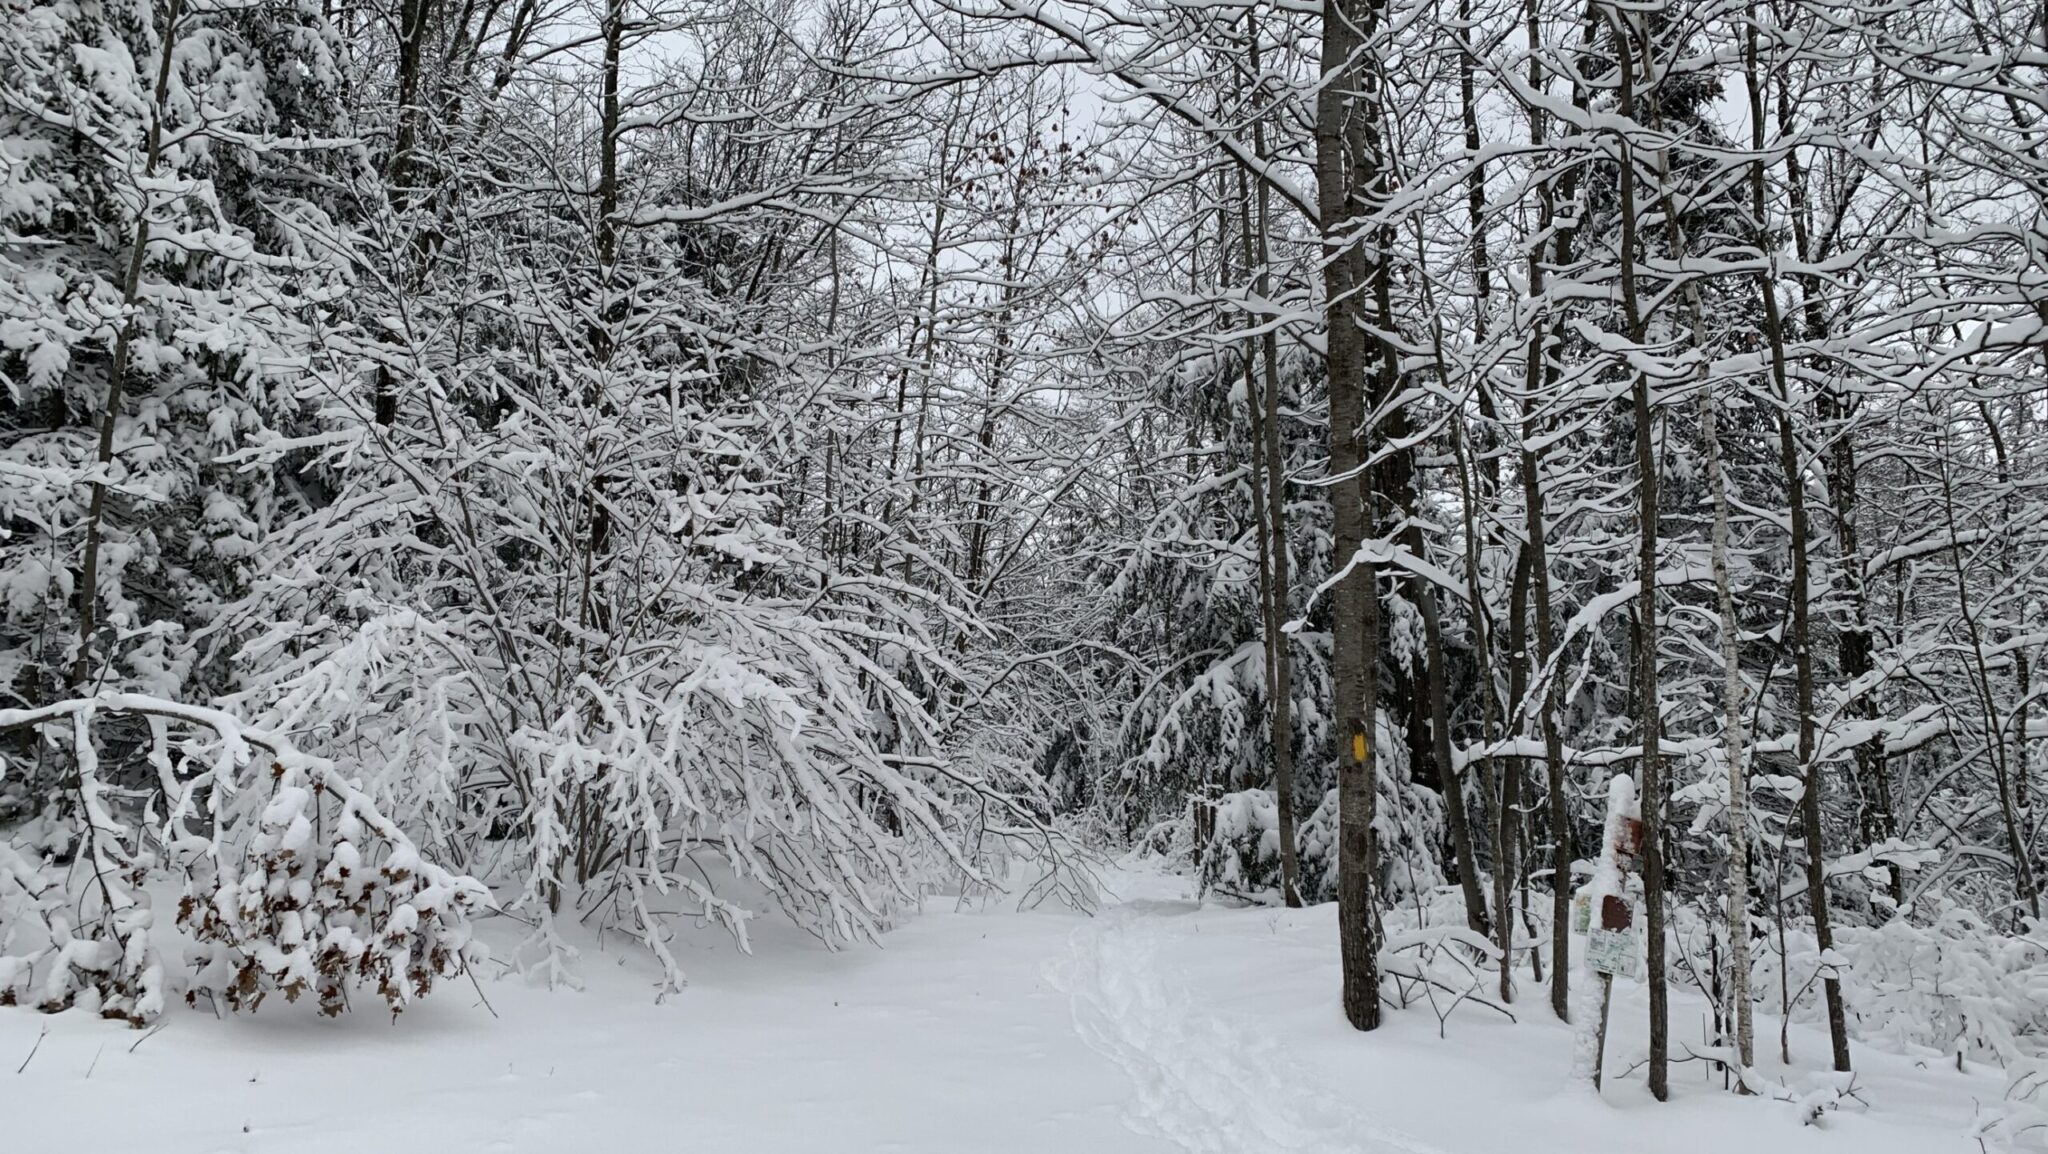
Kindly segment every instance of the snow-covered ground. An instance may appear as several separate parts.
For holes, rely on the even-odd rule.
[[[1570,1038],[1533,989],[1523,992],[1514,1024],[1481,1008],[1460,1009],[1443,1038],[1430,1010],[1396,1012],[1376,1035],[1352,1033],[1337,1013],[1334,907],[1289,911],[1195,906],[1180,878],[1118,871],[1107,879],[1116,896],[1093,918],[1058,909],[956,908],[938,900],[874,949],[829,953],[795,931],[759,924],[752,959],[712,933],[677,943],[692,986],[656,1006],[651,963],[630,944],[593,942],[578,965],[584,990],[548,992],[512,977],[480,984],[452,983],[396,1022],[371,1010],[329,1022],[301,1003],[223,1019],[181,1008],[153,1035],[81,1014],[0,1010],[0,1150],[78,1154],[375,1151],[971,1152],[1053,1154],[1356,1152],[1363,1154],[1772,1154],[1809,1151],[1908,1154],[1978,1151],[1966,1133],[1975,1101],[1996,1101],[1999,1079],[1857,1048],[1864,1109],[1802,1127],[1789,1104],[1730,1096],[1701,1062],[1674,1066],[1672,1103],[1655,1104],[1637,1076],[1618,1076],[1643,1046],[1641,991],[1620,982],[1605,1099],[1565,1083]],[[1700,1004],[1674,992],[1674,1035],[1697,1036]],[[1825,1037],[1795,1029],[1794,1059],[1823,1063]],[[1776,1055],[1777,1020],[1758,1019],[1758,1053]],[[1804,1073],[1764,1068],[1796,1085]]]

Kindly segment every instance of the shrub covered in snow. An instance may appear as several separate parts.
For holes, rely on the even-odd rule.
[[[394,1011],[431,991],[435,978],[456,976],[475,952],[466,916],[488,899],[480,884],[434,867],[354,789],[280,760],[270,763],[270,793],[239,855],[198,855],[192,862],[178,920],[201,944],[202,965],[187,996],[211,992],[236,1008],[255,1008],[273,989],[292,1001],[310,990],[317,992],[322,1012],[333,1016],[348,1008],[348,988],[357,982],[372,987]]]
[[[435,864],[334,764],[302,754],[272,734],[243,728],[228,715],[129,694],[106,694],[27,711],[0,711],[0,724],[35,724],[76,770],[78,802],[37,845],[0,843],[0,1004],[29,1003],[50,1011],[78,1007],[142,1024],[161,1011],[172,988],[252,1010],[274,991],[293,1001],[310,991],[329,1015],[348,1009],[350,988],[367,985],[395,1011],[482,955],[471,939],[470,917],[491,900],[482,884]],[[118,807],[100,772],[96,718],[122,714],[147,718],[160,789],[139,806]],[[174,927],[160,926],[150,897],[154,881],[179,878],[183,890]],[[192,947],[193,973],[170,972],[160,950],[178,930]]]
[[[2005,934],[1970,909],[1936,896],[1922,900],[1925,914],[1894,918],[1876,926],[1836,926],[1832,955],[1825,960],[1839,977],[1852,1032],[1866,1042],[1907,1054],[1938,1054],[2006,1065],[2035,1057],[2048,1048],[2048,944],[2036,926],[2021,934]],[[1801,1021],[1825,1020],[1816,980],[1824,961],[1809,931],[1795,924],[1786,933],[1785,985],[1793,996],[1792,1018]],[[1753,989],[1761,1004],[1775,1009],[1784,962],[1777,953],[1774,933],[1767,949],[1757,951]]]

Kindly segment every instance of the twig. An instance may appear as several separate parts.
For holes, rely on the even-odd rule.
[[[144,1042],[163,1030],[168,1024],[168,1018],[161,1021],[149,1031],[141,1036],[129,1047],[127,1052],[131,1054]]]
[[[464,969],[465,973],[470,979],[482,1003],[495,1020],[500,1017],[491,1005],[483,991],[475,975],[473,967],[465,965]]]
[[[24,1072],[38,1051],[42,1040],[47,1036],[48,1030],[46,1024],[39,1034],[29,1053],[15,1071],[18,1075]]]

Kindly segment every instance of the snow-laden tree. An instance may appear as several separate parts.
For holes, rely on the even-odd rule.
[[[0,368],[8,390],[0,494],[9,521],[0,571],[7,590],[8,693],[26,707],[3,712],[9,738],[0,783],[10,834],[0,901],[0,996],[55,1008],[81,1003],[141,1022],[178,986],[241,1003],[316,990],[324,1008],[338,1012],[355,980],[371,983],[395,1008],[461,966],[481,888],[422,860],[412,841],[331,764],[202,705],[227,679],[207,635],[249,585],[265,533],[305,501],[292,483],[226,461],[245,442],[296,422],[289,382],[314,354],[316,318],[347,281],[332,191],[359,162],[337,107],[336,37],[313,6],[88,5],[13,5],[1,14],[0,145],[7,159],[0,205]],[[157,952],[162,920],[150,892],[164,873],[183,879],[178,920],[199,943],[204,964],[190,982]]]

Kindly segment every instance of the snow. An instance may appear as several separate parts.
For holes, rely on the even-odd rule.
[[[219,1152],[675,1150],[1082,1154],[1261,1154],[1270,1150],[1372,1154],[1690,1154],[1694,1153],[1964,1154],[1975,1103],[1998,1100],[1998,1072],[1857,1048],[1859,1112],[1830,1111],[1807,1127],[1792,1103],[1733,1096],[1703,1061],[1675,1065],[1672,1102],[1658,1105],[1628,1067],[1646,1037],[1643,988],[1617,980],[1606,1093],[1567,1083],[1570,1033],[1525,980],[1511,1021],[1482,1008],[1459,1009],[1442,1028],[1427,1007],[1393,1012],[1377,1034],[1351,1032],[1336,1008],[1335,906],[1285,910],[1194,903],[1189,879],[1122,869],[1105,879],[1114,895],[1097,915],[936,899],[873,948],[830,951],[780,920],[757,924],[749,958],[718,928],[687,931],[672,944],[693,982],[657,1005],[662,969],[640,946],[614,934],[582,941],[581,991],[545,990],[511,975],[450,983],[394,1020],[369,1005],[333,1021],[318,1017],[312,999],[224,1017],[175,1008],[155,1034],[85,1014],[0,1010],[0,1101],[10,1150]],[[1825,1036],[1793,1028],[1794,1071],[1776,1066],[1777,1020],[1758,1015],[1760,1072],[1798,1097],[1822,1083]],[[1703,1031],[1704,1003],[1673,989],[1674,1046]],[[510,944],[524,928],[495,921],[483,929]]]

